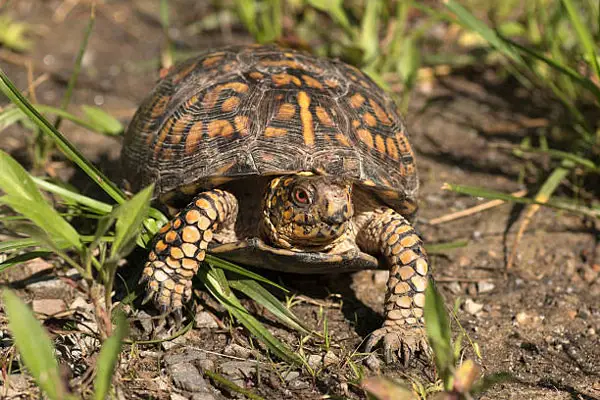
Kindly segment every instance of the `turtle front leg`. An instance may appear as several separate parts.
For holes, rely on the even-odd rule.
[[[207,248],[213,237],[213,233],[224,226],[234,223],[238,212],[238,203],[234,195],[219,189],[215,189],[200,194],[185,208],[169,222],[163,226],[155,237],[140,281],[147,281],[145,302],[152,299],[161,313],[175,312],[177,319],[181,320],[181,306],[192,297],[192,278],[197,273],[199,266],[204,259]]]
[[[366,351],[369,352],[382,340],[385,362],[390,363],[395,359],[394,353],[407,365],[411,357],[418,353],[429,354],[429,349],[424,328],[423,312],[425,301],[425,292],[430,276],[427,256],[420,239],[408,221],[393,209],[383,209],[371,214],[370,219],[358,233],[357,241],[364,251],[382,256],[386,261],[390,269],[390,273],[385,300],[385,321],[382,327],[372,333],[366,344]]]

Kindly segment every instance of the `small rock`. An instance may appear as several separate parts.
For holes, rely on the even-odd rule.
[[[53,315],[63,311],[67,308],[63,300],[59,299],[36,299],[38,300],[33,300],[31,305],[34,312],[47,315]]]
[[[220,365],[221,372],[226,375],[234,377],[240,377],[244,378],[249,377],[255,374],[257,365],[256,366],[256,362],[250,361],[229,361]]]
[[[232,344],[227,345],[223,351],[224,354],[238,357],[247,359],[251,358],[252,354],[252,350],[239,345],[235,343],[230,343]]]
[[[205,392],[201,392],[203,393],[195,393],[191,398],[191,400],[215,400],[215,398],[211,393]]]
[[[207,370],[212,371],[216,370],[215,369],[215,364],[213,360],[207,358],[199,361],[196,364],[200,369],[202,372]]]
[[[380,270],[382,271],[373,271],[373,283],[378,286],[381,286],[386,285],[389,279],[389,271],[385,270]]]
[[[515,322],[518,324],[522,325],[526,323],[530,318],[530,317],[526,312],[522,311],[522,312],[517,313],[515,317]]]
[[[60,299],[71,295],[73,288],[63,280],[54,277],[30,283],[26,286],[26,290],[28,291],[36,297],[45,298]]]
[[[175,386],[183,390],[194,392],[207,391],[207,385],[204,379],[200,374],[197,368],[192,364],[188,362],[185,362],[169,366],[168,370],[173,380]]]
[[[136,313],[136,318],[143,331],[143,333],[147,335],[151,335],[154,329],[154,326],[152,316],[150,315],[146,312],[142,310]]]
[[[461,256],[458,261],[458,265],[463,268],[468,266],[471,264],[471,260],[467,257],[465,256]]]
[[[300,375],[300,373],[296,371],[289,371],[283,375],[284,380],[287,382],[291,382],[297,379]]]
[[[198,360],[205,359],[207,354],[197,349],[186,347],[182,352],[175,354],[168,354],[164,356],[164,362],[168,365],[173,365],[183,363],[189,363]]]
[[[567,316],[570,320],[574,320],[577,316],[577,311],[575,310],[567,310],[566,312]]]
[[[588,336],[594,336],[596,335],[596,331],[593,327],[589,327],[591,328],[588,328],[587,333]]]
[[[463,292],[463,290],[461,286],[458,282],[454,281],[450,283],[449,283],[447,287],[448,289],[451,293],[456,295],[464,293]]]
[[[69,307],[70,310],[78,310],[84,312],[93,312],[93,306],[92,304],[87,302],[83,297],[76,297]]]
[[[167,341],[163,341],[161,344],[162,348],[167,351],[172,349],[175,348],[180,347],[186,344],[187,343],[187,339],[185,338],[185,334],[174,339]],[[164,335],[167,335],[166,331]]]
[[[477,283],[477,291],[480,293],[488,293],[494,290],[495,286],[493,283],[486,281],[481,281]]]
[[[195,319],[195,327],[198,328],[207,328],[212,329],[217,328],[219,327],[217,323],[211,313],[205,311],[201,311],[196,314]]]
[[[325,355],[323,360],[324,362],[324,366],[327,367],[331,365],[335,365],[339,363],[340,361],[338,357],[330,350]]]
[[[188,400],[187,397],[181,395],[176,393],[171,393],[170,398],[170,400]]]
[[[318,370],[322,366],[323,362],[323,358],[321,355],[313,354],[308,356],[307,361],[308,365],[314,370]]]
[[[288,387],[293,390],[301,390],[306,389],[310,387],[310,384],[303,380],[297,379],[289,383]]]
[[[483,308],[483,304],[477,303],[472,300],[473,299],[467,298],[464,304],[464,310],[468,313],[472,315],[475,315],[479,313]]]

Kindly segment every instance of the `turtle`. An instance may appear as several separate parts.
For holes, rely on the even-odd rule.
[[[161,312],[181,317],[181,308],[192,296],[192,279],[208,252],[232,262],[279,271],[310,274],[384,268],[390,271],[384,303],[385,322],[370,335],[365,346],[369,353],[381,344],[386,362],[407,361],[416,355],[428,353],[423,316],[426,289],[432,276],[423,242],[412,226],[417,208],[418,178],[414,155],[404,123],[392,99],[375,82],[357,68],[338,60],[318,57],[305,52],[271,45],[246,45],[210,50],[173,67],[161,78],[134,115],[125,134],[121,157],[125,185],[133,193],[153,182],[155,199],[171,211],[172,219],[161,228],[153,240],[141,277],[147,294]]]

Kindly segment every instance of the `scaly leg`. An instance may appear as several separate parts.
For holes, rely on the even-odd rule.
[[[185,208],[170,221],[162,227],[154,239],[142,276],[141,281],[147,281],[147,293],[146,300],[153,299],[159,310],[163,313],[175,312],[176,318],[181,319],[181,306],[190,299],[192,294],[192,278],[197,273],[199,266],[204,259],[206,250],[213,237],[213,233],[222,227],[235,222],[238,210],[237,199],[230,193],[219,189],[215,189],[200,194]]]
[[[426,254],[421,241],[408,221],[394,210],[390,209],[382,209],[373,213],[370,219],[359,233],[357,240],[364,251],[375,254],[382,255],[390,268],[390,273],[385,301],[385,321],[383,327],[374,331],[366,344],[366,349],[368,353],[382,340],[385,360],[388,364],[393,361],[395,352],[405,365],[415,353],[429,353],[424,327],[423,312],[425,301],[425,291],[430,277],[430,273]]]

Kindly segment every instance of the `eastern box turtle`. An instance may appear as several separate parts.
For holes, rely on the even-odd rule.
[[[147,282],[147,292],[161,311],[181,314],[181,305],[192,297],[192,280],[207,251],[230,260],[257,267],[300,273],[335,272],[380,268],[391,270],[385,300],[385,324],[371,335],[366,346],[368,352],[381,340],[388,363],[397,355],[406,362],[415,352],[428,352],[423,326],[424,293],[431,273],[422,242],[409,222],[415,213],[418,184],[415,162],[404,125],[392,100],[367,75],[345,63],[278,47],[254,45],[209,52],[180,64],[163,77],[135,114],[126,134],[122,156],[126,184],[134,192],[153,182],[160,202],[179,212],[156,235],[141,279]]]

